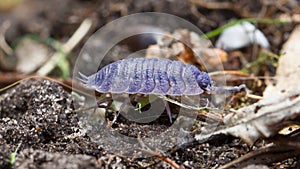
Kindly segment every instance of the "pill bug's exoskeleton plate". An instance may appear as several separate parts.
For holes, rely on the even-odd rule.
[[[136,93],[144,94],[167,95],[175,96],[190,95],[197,95],[201,94],[205,91],[211,91],[211,80],[206,72],[202,72],[192,65],[186,64],[179,61],[172,61],[168,59],[156,58],[130,58],[128,59],[124,59],[110,64],[104,67],[93,75],[87,76],[79,73],[80,76],[79,80],[87,86],[92,88],[101,93],[121,93],[138,94]]]

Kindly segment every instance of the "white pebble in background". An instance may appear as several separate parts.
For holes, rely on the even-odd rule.
[[[237,24],[224,30],[217,41],[215,45],[218,49],[219,48],[226,50],[233,50],[245,47],[255,43],[256,44],[260,45],[261,47],[265,48],[269,47],[269,43],[265,35],[252,24],[248,22],[242,22],[241,24]]]

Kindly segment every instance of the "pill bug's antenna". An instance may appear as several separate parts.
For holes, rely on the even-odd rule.
[[[82,73],[80,72],[78,72],[79,75],[80,76],[75,78],[77,79],[84,84],[87,84],[88,80],[88,77]]]
[[[245,84],[242,84],[238,86],[228,87],[214,87],[214,92],[217,94],[228,91],[229,92],[238,92],[244,90],[248,89],[247,88]]]
[[[217,86],[213,86],[212,91],[211,90],[210,94],[215,95],[224,95],[224,94],[226,95],[230,93],[233,94],[235,93],[246,92],[246,96],[248,92],[247,93],[247,88],[245,84],[242,84],[238,86],[223,86],[225,87],[221,86],[222,87]]]

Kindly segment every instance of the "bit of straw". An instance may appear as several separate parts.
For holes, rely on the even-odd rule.
[[[7,55],[11,55],[13,52],[12,48],[8,45],[5,39],[5,34],[7,30],[8,30],[11,25],[9,21],[5,21],[5,23],[4,21],[0,28],[0,47]]]
[[[92,25],[92,21],[89,19],[85,19],[81,24],[74,34],[72,36],[66,43],[62,45],[62,51],[58,51],[53,54],[48,62],[43,65],[37,72],[38,75],[40,75],[44,76],[48,74],[54,69],[57,64],[58,61],[60,60],[61,52],[66,53],[70,53],[73,49],[83,38],[87,33],[91,27]]]
[[[161,153],[160,153],[157,151],[155,151],[148,147],[142,140],[141,136],[139,134],[137,139],[141,147],[142,147],[141,150],[142,151],[145,153],[155,156],[163,161],[167,163],[176,169],[179,169],[180,167],[176,162],[167,157]]]
[[[263,98],[264,97],[252,94],[247,93],[246,96],[249,98],[257,100],[262,100]]]

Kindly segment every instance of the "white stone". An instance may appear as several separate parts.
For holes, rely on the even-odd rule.
[[[269,43],[265,35],[252,24],[248,22],[244,22],[240,24],[237,24],[224,30],[217,41],[215,45],[218,49],[219,48],[226,50],[233,50],[245,47],[255,43],[259,45],[264,48],[265,48],[269,47]]]

